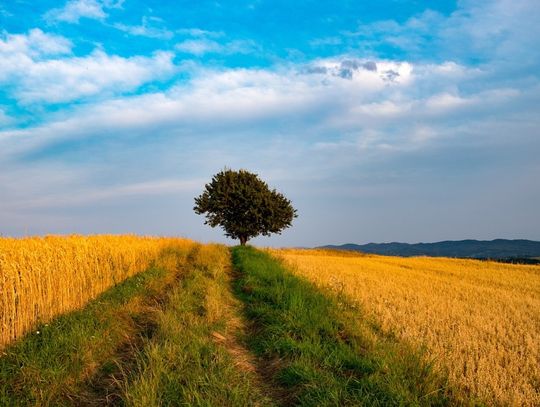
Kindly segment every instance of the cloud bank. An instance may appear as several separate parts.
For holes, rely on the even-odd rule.
[[[510,237],[540,238],[535,205],[540,197],[538,154],[540,150],[540,87],[538,49],[532,45],[540,30],[535,23],[539,6],[532,1],[461,2],[449,13],[425,9],[400,20],[389,18],[354,23],[354,27],[307,40],[306,48],[276,51],[271,43],[214,25],[196,25],[187,19],[177,26],[146,8],[131,20],[119,20],[116,13],[129,4],[80,0],[70,2],[45,14],[50,26],[0,34],[0,197],[0,226],[6,233],[21,234],[32,224],[34,233],[108,231],[170,234],[183,232],[196,238],[221,240],[219,231],[206,231],[192,211],[192,200],[212,174],[226,166],[254,170],[293,199],[301,215],[295,227],[274,244],[310,245],[347,242]],[[75,25],[82,30],[99,27],[111,37],[132,44],[126,49],[100,40],[81,48],[80,39],[61,30]]]

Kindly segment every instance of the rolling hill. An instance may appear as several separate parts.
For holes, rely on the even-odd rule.
[[[360,251],[365,253],[406,257],[415,256],[452,257],[486,259],[532,259],[540,257],[540,242],[521,239],[517,240],[498,239],[489,241],[471,240],[449,241],[444,241],[432,243],[418,243],[414,244],[393,242],[391,243],[372,243],[361,245],[351,243],[340,245],[330,245],[322,246],[322,248],[344,250]]]

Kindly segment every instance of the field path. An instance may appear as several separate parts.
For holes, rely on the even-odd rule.
[[[195,244],[162,249],[149,269],[108,290],[83,308],[58,317],[6,348],[0,358],[0,406],[124,406],[128,407],[189,406],[230,406],[237,407],[369,405],[447,406],[454,400],[444,378],[434,374],[421,355],[406,345],[377,331],[341,298],[295,275],[275,258],[252,247],[237,247],[230,249],[221,245]]]
[[[234,362],[236,367],[243,371],[250,373],[254,380],[254,384],[265,397],[277,405],[289,405],[288,392],[274,383],[274,376],[279,366],[279,360],[277,359],[271,362],[255,355],[249,348],[247,343],[253,334],[254,327],[252,322],[248,321],[242,311],[244,305],[238,298],[234,298],[233,294],[235,285],[239,282],[240,274],[230,264],[226,273],[231,277],[229,289],[231,294],[230,303],[227,310],[225,311],[228,315],[227,322],[226,335],[216,332],[212,332],[213,339],[227,350]]]
[[[69,399],[76,405],[83,407],[90,407],[122,405],[122,393],[125,386],[124,381],[128,379],[128,372],[132,371],[136,366],[137,355],[142,351],[146,343],[151,340],[158,328],[158,322],[157,317],[160,309],[166,306],[168,294],[178,282],[181,277],[182,270],[178,269],[176,273],[169,274],[166,279],[153,281],[153,287],[149,288],[144,297],[140,297],[125,304],[122,315],[116,314],[120,318],[129,318],[132,322],[133,330],[125,333],[125,336],[117,346],[114,352],[82,385],[80,391],[76,394],[70,394]]]
[[[452,396],[443,377],[433,373],[419,354],[406,345],[378,333],[349,309],[347,304],[328,291],[319,289],[306,280],[295,276],[281,262],[256,248],[238,246],[231,249],[235,276],[233,283],[233,292],[243,305],[243,314],[246,320],[246,347],[257,356],[255,365],[260,375],[272,389],[272,394],[279,405],[317,406],[396,405],[441,406],[452,404]]]
[[[272,374],[276,371],[276,367],[262,359],[257,357],[244,345],[245,339],[249,337],[249,329],[244,318],[238,315],[239,309],[235,307],[231,312],[232,316],[227,323],[227,334],[225,335],[218,332],[212,332],[212,337],[217,344],[224,347],[233,360],[235,366],[239,369],[249,374],[253,377],[253,383],[264,396],[278,405],[286,405],[286,394],[278,387],[272,385]]]
[[[257,359],[241,345],[245,327],[240,316],[240,305],[231,292],[230,257],[228,249],[223,246],[195,244],[190,248],[165,250],[152,268],[107,291],[82,309],[59,317],[6,348],[0,355],[0,406],[122,406],[155,407],[163,405],[218,406],[273,406],[271,391],[258,372]]]

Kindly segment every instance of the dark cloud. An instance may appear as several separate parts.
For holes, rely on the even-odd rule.
[[[400,74],[394,70],[387,70],[382,73],[382,78],[387,81],[393,81],[400,76]]]
[[[330,68],[324,66],[312,65],[305,67],[300,71],[303,74],[320,74],[324,75],[328,74],[337,77],[350,80],[353,78],[355,72],[357,72],[361,69],[372,72],[377,72],[378,68],[376,62],[372,61],[366,61],[358,59],[343,59],[336,67]],[[397,73],[394,74],[390,80],[396,78]]]
[[[373,71],[376,72],[377,70],[377,64],[373,61],[368,61],[364,63],[363,62],[362,67],[365,69],[369,71]]]
[[[341,68],[338,72],[338,76],[344,79],[352,79],[353,75],[353,70],[348,68]]]
[[[360,65],[359,61],[355,60],[345,60],[341,62],[341,68],[349,70],[354,71],[358,70],[361,65]]]
[[[316,66],[309,66],[302,70],[302,73],[307,74],[327,74],[328,70],[326,67]]]
[[[360,60],[347,59],[342,61],[340,65],[340,69],[338,70],[337,75],[338,76],[345,79],[352,79],[354,72],[361,70],[359,69],[364,69],[368,71],[375,72],[377,71],[377,64],[373,61],[367,61],[363,62]]]

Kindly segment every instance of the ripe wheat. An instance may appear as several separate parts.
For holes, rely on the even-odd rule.
[[[459,389],[465,404],[473,396],[491,405],[540,406],[540,266],[513,265],[482,261],[424,257],[408,258],[345,254],[327,251],[291,250],[272,250],[274,254],[282,258],[290,265],[292,270],[319,285],[341,292],[376,320],[385,331],[395,333],[402,339],[427,348],[436,365],[448,373],[450,381]]]
[[[152,238],[129,236],[95,236],[87,237],[79,236],[61,237],[50,236],[42,238],[0,238],[0,348],[29,331],[39,323],[47,322],[59,314],[82,307],[89,301],[112,286],[149,267],[163,249],[172,246],[190,247],[194,242],[183,239]]]

